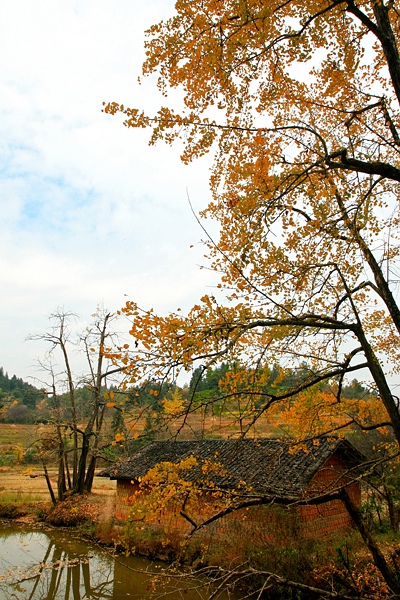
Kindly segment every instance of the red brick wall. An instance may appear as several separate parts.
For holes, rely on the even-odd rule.
[[[126,519],[129,515],[129,510],[133,500],[135,492],[137,492],[139,488],[139,484],[136,482],[132,482],[128,480],[117,480],[116,504],[115,513],[117,518],[122,519]]]
[[[321,537],[335,533],[343,533],[347,530],[352,527],[352,521],[343,503],[338,499],[318,505],[304,505],[299,508],[302,535],[307,538],[317,537]],[[328,460],[323,467],[315,476],[309,485],[306,491],[311,495],[320,492],[327,492],[332,491],[344,482],[348,482],[347,492],[354,503],[359,506],[361,499],[361,490],[359,482],[351,482],[350,474],[346,474],[347,469],[345,464],[338,455],[332,455]]]
[[[116,517],[122,519],[126,519],[129,515],[131,506],[145,503],[145,493],[138,492],[140,488],[138,482],[133,481],[117,480]],[[156,524],[161,524],[170,529],[176,529],[183,533],[189,533],[192,529],[192,525],[179,514],[179,509],[173,511],[169,509],[165,509],[152,520],[147,517],[147,521]],[[204,501],[196,503],[196,506],[187,506],[186,512],[199,523],[211,516],[214,512],[212,499],[204,495]]]
[[[284,538],[290,535],[300,536],[305,538],[324,537],[333,534],[344,534],[353,524],[343,504],[339,499],[318,505],[302,505],[289,510],[282,508],[275,509],[269,506],[261,506],[235,512],[215,522],[208,530],[211,535],[216,533],[226,535],[240,528],[242,535],[253,535],[255,531],[260,538],[267,540]],[[315,493],[332,490],[345,481],[346,466],[338,456],[334,455],[326,463],[313,479],[306,491],[310,497]],[[140,501],[145,499],[140,493],[136,494],[140,485],[136,482],[117,480],[116,518],[126,519],[129,514],[129,506]],[[176,530],[183,534],[188,533],[192,528],[191,524],[179,514],[179,511],[164,510],[153,523],[159,523],[171,530]],[[204,496],[204,503],[186,507],[186,512],[197,522],[201,522],[213,513],[212,500]],[[348,484],[347,491],[354,503],[358,505],[361,500],[360,485],[356,482],[351,483],[347,477]]]

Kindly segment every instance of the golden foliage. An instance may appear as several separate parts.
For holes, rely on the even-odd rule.
[[[400,443],[400,415],[387,376],[399,370],[400,313],[394,290],[399,252],[400,112],[400,61],[397,45],[400,23],[393,2],[365,0],[356,3],[345,0],[291,0],[287,2],[247,0],[177,0],[173,17],[148,29],[144,75],[158,74],[158,86],[166,97],[169,88],[182,88],[185,102],[181,111],[162,106],[157,114],[149,117],[141,110],[110,102],[103,109],[110,114],[123,113],[126,127],[151,127],[151,144],[162,138],[169,144],[180,138],[184,143],[182,161],[188,162],[216,148],[215,160],[210,181],[213,199],[202,215],[217,220],[220,227],[219,240],[206,239],[212,268],[221,274],[218,295],[204,295],[185,316],[178,311],[162,317],[129,301],[122,310],[130,319],[137,350],[112,354],[115,361],[125,364],[133,382],[146,377],[167,377],[180,368],[189,370],[196,359],[211,365],[223,359],[243,364],[247,379],[228,393],[241,395],[241,410],[257,419],[288,397],[288,391],[267,392],[257,374],[265,365],[283,361],[292,368],[305,360],[309,368],[308,376],[291,387],[298,418],[310,418],[312,429],[321,430],[319,423],[341,425],[349,407],[318,388],[310,409],[307,389],[335,380],[340,387],[344,377],[366,368]]]
[[[199,523],[214,514],[228,507],[239,491],[224,492],[216,486],[214,480],[215,476],[227,475],[224,468],[218,461],[216,457],[210,460],[200,460],[193,456],[189,456],[178,463],[167,462],[161,462],[147,472],[140,482],[140,486],[130,501],[131,506],[130,519],[134,522],[154,523],[158,521],[162,522],[165,530],[176,527],[175,519],[178,514],[194,527],[195,520],[200,519]],[[239,487],[240,492],[246,489],[246,483],[242,481]],[[189,477],[190,471],[196,468],[196,477]]]
[[[170,396],[163,399],[162,402],[163,409],[166,415],[178,415],[183,413],[184,409],[184,403],[181,392],[177,386],[175,389],[170,395]]]

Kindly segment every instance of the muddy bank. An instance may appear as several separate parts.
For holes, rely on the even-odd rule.
[[[114,496],[103,496],[94,494],[79,496],[73,494],[55,506],[49,502],[41,502],[5,501],[0,500],[0,519],[12,521],[16,523],[33,525],[38,524],[47,524],[52,526],[61,527],[75,528],[78,535],[95,539],[101,544],[114,545],[117,535],[117,530],[114,526],[114,518],[115,500]]]

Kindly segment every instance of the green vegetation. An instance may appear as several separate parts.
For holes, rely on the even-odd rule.
[[[14,375],[10,379],[7,372],[4,372],[4,368],[0,366],[0,422],[7,423],[32,423],[37,419],[36,406],[46,397],[42,390],[38,390],[37,388]]]
[[[22,505],[28,503],[34,502],[38,502],[42,501],[41,495],[18,492],[10,492],[2,491],[0,494],[0,504],[18,504]]]

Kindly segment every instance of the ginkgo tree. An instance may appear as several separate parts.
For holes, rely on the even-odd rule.
[[[358,427],[370,429],[388,425],[400,445],[400,407],[393,382],[399,371],[400,312],[398,302],[400,142],[400,60],[398,46],[400,19],[396,1],[388,0],[177,0],[172,17],[148,29],[143,75],[158,74],[158,87],[166,98],[171,87],[183,90],[183,109],[165,106],[152,116],[137,107],[130,108],[113,101],[104,106],[108,114],[123,113],[126,127],[152,128],[151,142],[183,143],[182,161],[189,162],[210,151],[216,153],[210,179],[212,200],[200,217],[215,219],[220,226],[218,239],[212,239],[202,224],[212,268],[221,274],[218,293],[204,295],[185,316],[178,311],[162,317],[129,301],[122,310],[132,320],[131,333],[137,345],[132,352],[114,353],[114,359],[135,367],[132,378],[169,377],[180,368],[188,370],[198,361],[205,369],[224,360],[242,366],[230,380],[229,396],[248,397],[250,412],[249,426],[271,409],[291,397],[309,402],[309,391],[334,382],[337,426],[343,428],[341,393],[346,378],[367,377],[382,409],[364,419],[361,409],[357,415]],[[264,366],[276,363],[293,368],[305,361],[308,366],[307,376],[288,389],[265,389]],[[333,413],[332,396],[317,394]],[[396,593],[400,592],[394,578],[387,584]]]
[[[400,62],[397,44],[400,23],[396,2],[379,0],[294,0],[265,2],[257,0],[178,0],[172,18],[148,29],[143,75],[158,74],[158,86],[166,97],[170,87],[182,89],[184,105],[180,112],[164,106],[154,115],[113,102],[106,104],[105,113],[123,113],[126,127],[152,127],[151,143],[183,141],[182,161],[188,162],[210,151],[216,152],[210,180],[213,198],[201,217],[216,219],[220,226],[219,240],[210,239],[204,227],[212,267],[221,273],[220,293],[204,295],[186,316],[178,311],[162,317],[129,301],[123,310],[132,320],[131,334],[139,345],[133,353],[117,353],[114,358],[135,366],[135,377],[167,376],[200,361],[205,368],[222,360],[237,361],[254,376],[244,391],[255,399],[252,419],[256,419],[289,393],[295,394],[336,379],[338,403],[344,377],[367,373],[382,404],[382,421],[388,421],[398,442],[400,438],[398,401],[388,375],[398,375],[400,312],[396,295],[398,278],[399,228],[400,137],[399,130]],[[310,375],[290,391],[274,394],[263,392],[256,373],[265,363],[298,364],[307,360]]]

